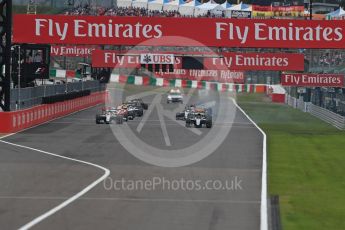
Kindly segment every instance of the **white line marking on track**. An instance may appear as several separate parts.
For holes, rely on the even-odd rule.
[[[140,133],[145,123],[148,119],[149,117],[156,105],[157,104],[159,103],[162,97],[160,96],[162,95],[157,94],[154,98],[152,102],[149,106],[145,113],[136,129],[138,133]]]
[[[157,110],[160,123],[160,126],[162,131],[166,146],[171,146],[171,144],[168,132],[166,126],[166,124],[164,120],[163,113],[162,115],[163,110],[162,106],[159,104],[157,104]]]
[[[175,123],[183,127],[185,127],[185,122],[180,120],[176,120],[175,114],[174,116],[170,111],[163,111],[164,116],[165,116]],[[202,132],[199,130],[195,128],[189,128],[186,130],[188,130],[199,136],[202,135]]]
[[[244,110],[238,105],[236,101],[232,98],[233,101],[237,108],[246,116],[248,120],[252,122],[258,130],[262,133],[263,137],[263,149],[262,170],[262,178],[261,195],[260,216],[260,230],[267,230],[268,228],[268,222],[267,211],[268,213],[267,206],[267,156],[267,144],[266,146],[267,141],[267,137],[265,132],[252,120],[248,114],[246,114]]]
[[[103,167],[99,165],[84,161],[68,157],[63,156],[45,151],[13,143],[1,140],[0,141],[2,143],[3,143],[17,147],[26,149],[38,152],[52,156],[84,164],[98,168],[104,171],[104,173],[101,177],[96,180],[79,192],[73,196],[69,198],[62,203],[39,216],[23,226],[18,229],[22,230],[25,230],[30,228],[47,218],[65,207],[79,198],[85,194],[97,185],[107,178],[110,173],[109,169]]]
[[[77,162],[95,167],[100,169],[104,171],[104,174],[99,178],[79,192],[73,196],[69,198],[62,203],[39,216],[23,226],[18,229],[23,230],[29,229],[40,222],[59,211],[85,194],[97,185],[108,177],[110,173],[110,170],[106,168],[99,165],[84,161],[76,159],[63,156],[56,154],[33,148],[1,140],[7,137],[11,136],[29,129],[31,129],[61,118],[66,117],[90,108],[97,106],[98,105],[94,105],[72,113],[64,116],[59,117],[43,123],[27,128],[15,133],[13,133],[0,137],[0,142],[10,145],[35,151],[49,155]]]

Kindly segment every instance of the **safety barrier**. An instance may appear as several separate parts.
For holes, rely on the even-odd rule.
[[[310,102],[304,102],[302,98],[297,99],[288,95],[287,95],[285,103],[292,107],[300,110],[304,112],[307,112],[316,117],[336,127],[336,128],[344,130],[345,128],[345,117],[326,109],[313,104]]]
[[[11,89],[11,111],[19,109],[24,109],[32,107],[38,105],[42,104],[42,98],[45,97],[52,96],[60,94],[64,94],[67,90],[67,93],[80,91],[85,90],[89,90],[93,92],[105,91],[105,84],[102,84],[97,81],[85,81],[83,82],[73,82],[66,84],[68,85],[63,84],[59,85],[55,84],[56,85],[43,85],[34,87],[30,87],[18,89],[18,88]]]
[[[91,95],[62,102],[58,102],[53,104],[48,104],[36,106],[28,109],[9,112],[0,112],[0,133],[10,133],[17,132],[24,129],[43,123],[56,118],[61,117],[86,108],[105,102],[106,96],[106,92],[96,92]]]
[[[340,115],[321,107],[311,104],[308,107],[308,112],[314,116],[336,127],[336,128],[344,130],[345,128],[345,117]]]
[[[202,81],[193,80],[175,79],[156,78],[137,76],[124,76],[115,74],[111,74],[110,82],[127,84],[141,85],[154,86],[168,87],[191,88],[204,89],[222,91],[236,92],[261,93],[266,93],[267,86],[263,84],[243,84],[225,83]]]
[[[286,104],[296,109],[298,109],[304,112],[308,112],[309,105],[312,104],[309,102],[304,102],[303,97],[300,97],[299,99],[292,97],[291,96],[286,94],[285,101]]]

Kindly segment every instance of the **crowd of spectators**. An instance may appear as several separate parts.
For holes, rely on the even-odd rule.
[[[145,8],[125,7],[119,7],[105,8],[101,7],[95,8],[96,7],[91,7],[87,4],[73,7],[65,12],[66,15],[97,15],[120,16],[136,16],[140,17],[144,16],[151,17],[187,17],[182,15],[177,11],[169,11],[149,10]],[[341,50],[319,50],[315,52],[310,52],[305,53],[306,59],[308,59],[312,67],[327,67],[340,66],[345,65],[345,53]],[[239,51],[235,48],[220,48],[198,47],[149,47],[150,51],[173,51],[182,52],[186,51],[191,52],[234,52]],[[110,49],[122,50],[120,51],[137,50],[147,50],[147,47],[142,47],[120,46],[118,47],[113,47]],[[268,52],[277,52],[277,50],[267,50],[253,49],[247,51],[259,52],[263,51]],[[209,13],[202,17],[216,17]],[[280,52],[291,52],[296,50],[280,50]],[[241,49],[241,53],[245,50]],[[224,15],[220,16],[224,18]]]
[[[106,8],[100,7],[94,8],[96,7],[90,7],[90,6],[86,4],[84,5],[79,5],[69,9],[65,12],[65,15],[91,15],[95,16],[99,15],[116,16],[133,16],[144,17],[142,16],[151,17],[192,17],[190,16],[181,15],[179,11],[174,11],[154,10],[150,10],[145,8],[131,7],[118,7]],[[215,15],[209,12],[205,15],[201,16],[198,17],[225,17],[225,15]]]
[[[345,64],[345,59],[344,61],[345,55],[345,51],[341,50],[311,50],[305,54],[306,59],[307,59],[311,62],[311,66],[314,67],[331,67],[344,66]]]
[[[180,13],[177,11],[165,11],[153,10],[149,10],[144,8],[124,7],[116,7],[108,9],[105,13],[105,15],[118,16],[137,16],[160,17],[181,17]]]
[[[83,4],[85,5],[78,5],[72,8],[68,9],[65,13],[65,15],[91,15],[93,16],[104,15],[106,12],[108,10],[102,7],[100,7],[94,8],[96,7],[91,7],[87,4]]]

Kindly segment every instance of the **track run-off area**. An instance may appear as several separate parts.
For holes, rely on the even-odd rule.
[[[185,93],[185,104],[165,104],[166,93],[163,89],[132,86],[128,87],[107,87],[116,104],[120,94],[123,102],[126,98],[141,97],[149,106],[143,117],[128,121],[123,124],[97,125],[94,118],[104,105],[93,107],[15,134],[1,137],[0,172],[0,221],[3,229],[86,229],[173,229],[263,229],[267,223],[266,195],[266,138],[264,134],[237,105],[234,99],[236,95],[224,92],[197,90]],[[184,108],[187,103],[213,106],[214,116],[213,128],[185,128],[183,121],[175,121],[174,113]],[[172,166],[158,166],[152,159],[164,159],[163,162],[177,162],[181,159],[188,159],[187,154],[195,161],[178,167]],[[190,146],[195,146],[196,151],[203,149],[211,151],[199,158],[192,158]],[[133,149],[141,149],[144,155],[133,153]],[[161,149],[159,153],[148,151],[152,149]]]

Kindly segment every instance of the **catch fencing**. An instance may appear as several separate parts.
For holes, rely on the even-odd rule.
[[[316,117],[334,126],[339,129],[344,130],[345,130],[345,117],[341,115],[321,107],[313,104],[310,102],[304,102],[302,97],[298,99],[287,95],[286,96],[286,104],[292,107],[300,110],[304,112],[307,112]]]
[[[308,112],[314,116],[334,126],[339,129],[344,130],[345,128],[345,117],[333,112],[321,107],[311,104],[309,106]]]
[[[83,90],[90,90],[92,93],[97,92],[104,91],[106,87],[105,84],[102,84],[97,81],[86,81],[82,82],[74,82],[65,84],[57,85],[43,85],[35,87],[31,87],[18,89],[18,88],[11,89],[11,112],[16,110],[29,108],[38,105],[42,104],[42,98],[44,97],[67,93],[80,91]]]

